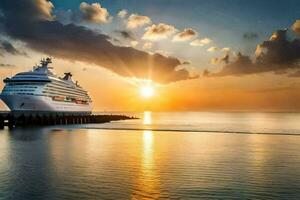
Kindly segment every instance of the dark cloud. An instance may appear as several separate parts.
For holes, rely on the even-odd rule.
[[[2,7],[2,12],[4,17],[11,16],[9,17],[14,17],[14,21],[19,20],[31,21],[42,20],[52,20],[53,18],[51,11],[52,12],[53,5],[50,1],[44,0],[16,0],[12,1],[8,0],[1,0],[0,3],[1,9]]]
[[[22,55],[26,56],[28,55],[24,52],[18,50],[8,41],[4,41],[0,40],[0,55],[2,55],[6,53],[14,55]]]
[[[179,33],[174,36],[172,41],[178,42],[190,40],[191,39],[197,35],[197,32],[194,30],[190,28],[186,29],[183,29],[185,30]]]
[[[287,29],[283,30],[279,30],[272,34],[269,40],[263,42],[262,44],[258,45],[255,54],[255,59],[256,60],[252,61],[249,56],[239,53],[236,57],[234,61],[227,64],[223,68],[219,73],[212,74],[216,76],[237,75],[249,74],[265,72],[278,72],[282,73],[287,71],[288,69],[299,68],[300,52],[300,41],[297,39],[292,40],[288,40],[286,35]]]
[[[271,68],[274,68],[276,64],[278,69],[282,67],[289,68],[293,67],[298,66],[298,62],[300,58],[300,40],[296,39],[291,41],[288,40],[286,35],[287,29],[284,30],[279,30],[272,35],[268,41],[264,41],[262,44],[258,45],[256,52],[257,63],[261,64],[262,65],[270,65],[274,66]]]
[[[258,38],[259,37],[257,33],[252,32],[248,32],[243,34],[243,38],[247,40],[253,40]]]
[[[0,67],[14,67],[16,66],[12,64],[8,64],[0,63]]]
[[[274,71],[274,74],[278,75],[282,75],[287,73],[288,72],[284,69],[280,70],[278,70]]]
[[[203,76],[206,77],[207,77],[211,74],[210,73],[206,68],[203,72]]]
[[[129,47],[123,47],[114,45],[110,42],[110,38],[106,35],[93,31],[84,27],[72,24],[64,25],[57,21],[49,19],[52,7],[48,11],[36,9],[32,12],[33,8],[37,8],[36,3],[44,1],[47,5],[46,0],[23,0],[22,2],[7,0],[0,0],[0,6],[5,16],[5,31],[10,37],[21,40],[27,44],[27,46],[35,50],[65,59],[81,61],[98,65],[107,68],[116,73],[123,76],[133,76],[139,78],[148,78],[148,73],[151,68],[153,80],[158,82],[165,83],[193,78],[186,69],[177,70],[181,62],[176,58],[168,57],[158,54],[151,54]]]
[[[221,59],[221,61],[225,63],[226,64],[230,63],[229,62],[229,54],[225,54]]]
[[[213,74],[210,75],[213,76],[223,76],[234,75],[238,75],[249,74],[258,72],[257,66],[256,65],[252,63],[251,59],[247,56],[242,54],[243,53],[238,53],[235,60],[233,62],[226,64],[220,72]],[[229,60],[229,55],[228,58]]]
[[[229,62],[230,57],[228,53],[226,53],[223,57],[219,58],[213,58],[211,62],[213,64],[218,64],[223,63],[228,64]]]
[[[126,30],[116,30],[113,32],[120,36],[124,39],[129,40],[136,40],[136,37],[133,32]]]
[[[300,77],[300,70],[299,70],[297,71],[296,71],[292,73],[288,74],[288,77]]]

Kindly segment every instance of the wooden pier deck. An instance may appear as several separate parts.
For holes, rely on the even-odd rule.
[[[124,115],[93,115],[95,114],[87,115],[54,115],[56,114],[48,115],[20,115],[16,116],[9,112],[0,112],[0,129],[2,129],[6,126],[10,128],[18,127],[39,126],[58,125],[77,124],[100,123],[104,123],[113,121],[133,119],[137,119],[136,117],[132,117]]]

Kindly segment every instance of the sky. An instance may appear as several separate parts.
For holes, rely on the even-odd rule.
[[[10,76],[20,71],[30,70],[42,57],[53,56],[53,68],[59,75],[69,71],[74,74],[73,78],[78,81],[92,95],[94,111],[125,111],[145,110],[168,111],[300,111],[299,81],[300,73],[300,2],[295,0],[271,0],[267,1],[253,0],[206,0],[153,0],[149,1],[135,0],[103,0],[99,1],[65,0],[1,0],[0,5],[0,77]],[[153,95],[146,97],[141,94],[142,89],[149,86],[153,89]]]

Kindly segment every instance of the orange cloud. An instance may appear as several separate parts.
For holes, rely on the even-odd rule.
[[[191,42],[190,45],[193,46],[203,46],[208,44],[212,42],[212,40],[208,38],[205,38],[201,39],[197,39]]]
[[[190,28],[186,29],[183,29],[185,30],[179,33],[174,36],[172,41],[178,42],[190,40],[191,39],[197,35],[197,32],[194,30]]]
[[[106,8],[101,7],[101,6],[99,3],[95,3],[89,4],[85,2],[82,2],[80,5],[80,9],[82,13],[83,20],[87,22],[98,23],[108,23],[109,21],[109,14]]]
[[[177,31],[175,27],[174,26],[162,23],[157,24],[159,25],[153,24],[153,25],[146,28],[145,30],[146,30],[142,38],[142,39],[146,40],[150,40],[155,41],[165,39],[169,37],[171,35]]]
[[[127,28],[132,29],[143,26],[147,24],[149,24],[153,21],[151,21],[150,17],[136,14],[131,14],[128,19],[127,22]]]
[[[153,45],[151,42],[147,42],[143,45],[143,49],[148,50],[146,49],[151,49]]]
[[[209,52],[214,52],[218,50],[218,48],[214,46],[209,48],[206,50]]]
[[[300,35],[300,20],[296,20],[294,24],[292,26],[292,30],[298,35]]]

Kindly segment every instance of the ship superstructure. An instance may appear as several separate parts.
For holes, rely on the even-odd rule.
[[[47,113],[66,114],[90,114],[92,109],[91,105],[92,101],[88,94],[78,83],[73,81],[71,73],[65,73],[65,76],[61,78],[55,75],[52,71],[52,68],[48,65],[52,63],[51,58],[41,59],[40,65],[34,67],[32,71],[19,73],[10,78],[6,78],[3,80],[5,84],[0,97],[13,113],[20,114],[43,114]]]

